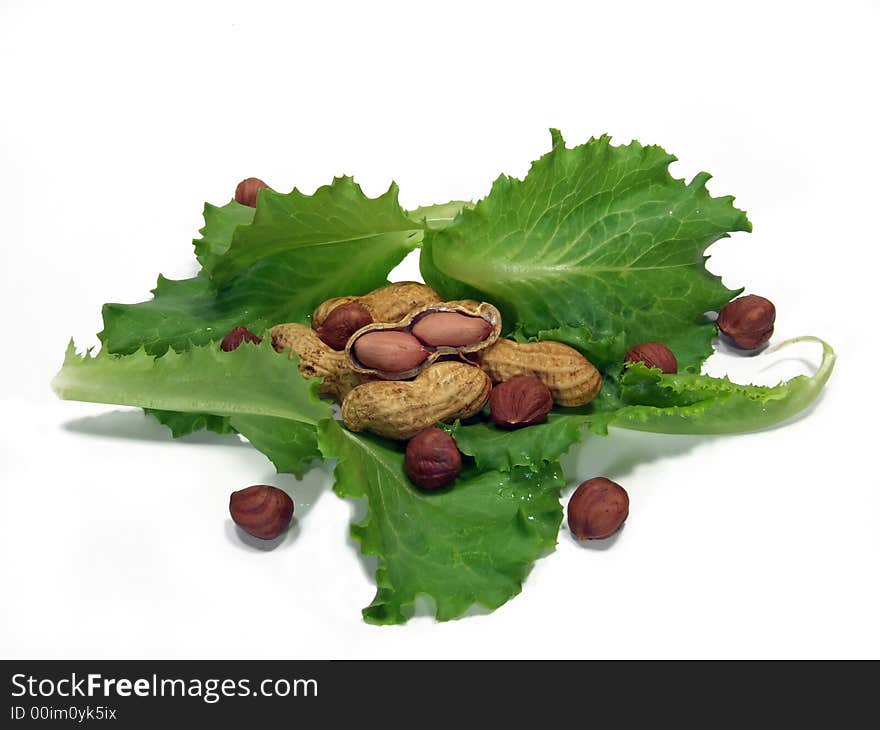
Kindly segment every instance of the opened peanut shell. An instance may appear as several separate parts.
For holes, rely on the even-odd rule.
[[[428,304],[415,310],[402,320],[396,323],[378,322],[365,326],[352,335],[346,347],[351,369],[357,373],[385,380],[409,380],[441,359],[464,359],[491,346],[499,337],[502,325],[500,312],[491,304],[469,300]]]

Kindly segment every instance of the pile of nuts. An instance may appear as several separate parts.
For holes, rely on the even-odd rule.
[[[578,406],[590,402],[601,390],[601,376],[594,366],[576,350],[560,342],[519,343],[501,338],[502,324],[500,312],[490,303],[468,300],[445,302],[430,288],[417,282],[399,282],[376,290],[364,296],[330,299],[313,312],[311,328],[295,323],[277,325],[269,331],[275,349],[298,357],[298,367],[305,376],[323,378],[319,391],[340,403],[344,424],[352,431],[370,431],[386,438],[407,441],[439,422],[449,423],[477,415],[489,401],[492,420],[501,428],[518,428],[543,421],[553,405]]]
[[[554,405],[569,407],[587,405],[599,392],[603,382],[597,369],[578,351],[564,343],[548,341],[523,343],[501,338],[501,313],[491,303],[468,300],[444,302],[432,288],[418,282],[398,282],[360,296],[337,297],[322,303],[312,314],[312,328],[297,323],[279,324],[269,330],[274,349],[298,357],[298,368],[306,378],[322,378],[318,391],[340,403],[343,422],[352,431],[368,431],[393,440],[407,441],[404,469],[411,482],[423,490],[437,490],[452,484],[462,468],[462,458],[453,437],[435,424],[472,418],[488,404],[491,421],[500,429],[516,429],[543,422]],[[581,483],[569,500],[568,525],[577,539],[603,539],[615,533],[627,518],[630,500],[624,488],[602,476]],[[234,521],[250,534],[266,539],[274,538],[288,526],[294,508],[289,496],[273,487],[258,485],[233,493],[229,507]],[[762,346],[772,335],[776,310],[769,300],[753,295],[733,300],[719,313],[717,328],[737,348],[750,350]],[[631,346],[624,357],[627,363],[641,362],[671,375],[679,371],[675,354],[662,342],[650,341]],[[269,186],[254,177],[240,182],[234,199],[255,208],[259,190]],[[235,327],[223,340],[220,348],[229,352],[244,342],[260,343],[261,338],[243,327]]]

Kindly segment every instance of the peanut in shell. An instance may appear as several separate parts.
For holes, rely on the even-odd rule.
[[[312,325],[316,330],[322,325],[329,314],[338,306],[355,301],[363,305],[370,313],[374,322],[386,322],[395,323],[401,320],[411,312],[428,304],[442,301],[439,296],[432,288],[417,282],[397,282],[372,291],[362,296],[348,296],[332,298],[324,302],[315,309],[312,315]]]
[[[397,440],[407,440],[424,429],[441,421],[448,422],[473,416],[481,409],[488,399],[492,386],[488,376],[480,368],[458,361],[446,361],[436,363],[425,369],[413,381],[375,381],[365,383],[351,390],[342,402],[342,417],[345,424],[352,431],[369,431],[378,435]]]
[[[518,376],[536,376],[549,388],[555,404],[567,407],[581,406],[591,401],[600,391],[602,384],[601,376],[595,367],[575,349],[562,343],[551,341],[520,343],[505,339],[499,339],[490,347],[480,352],[473,358],[489,376],[493,383],[501,383]]]
[[[404,380],[411,379],[436,362],[453,358],[466,360],[475,353],[492,346],[499,336],[502,328],[501,315],[497,308],[488,303],[469,300],[452,301],[428,304],[411,312],[403,319],[396,323],[378,322],[363,327],[351,336],[346,347],[351,369],[355,372],[385,380]],[[433,315],[442,313],[457,314],[465,318],[479,319],[487,326],[471,330],[476,333],[474,342],[455,346],[430,344],[429,340],[420,341],[422,348],[430,353],[426,358],[416,358],[415,345],[412,353],[402,353],[398,364],[391,360],[382,363],[382,367],[371,367],[358,356],[358,340],[374,333],[411,333],[413,342],[420,344],[416,336],[418,324]],[[442,342],[444,337],[435,341]]]
[[[371,379],[369,377],[352,371],[349,365],[348,359],[343,351],[335,351],[321,341],[315,331],[308,327],[297,323],[278,324],[270,329],[273,345],[277,351],[282,352],[289,348],[291,358],[295,355],[299,356],[298,369],[306,378],[319,377],[323,379],[319,387],[319,393],[331,396],[339,402],[355,387]]]

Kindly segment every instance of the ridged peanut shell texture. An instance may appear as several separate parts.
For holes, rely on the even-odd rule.
[[[591,401],[600,391],[602,384],[601,376],[596,368],[576,350],[562,343],[549,341],[521,344],[507,339],[500,339],[490,347],[478,354],[478,362],[494,383],[504,382],[518,376],[535,376],[548,387],[556,404],[565,407],[581,406]]]
[[[331,396],[340,401],[355,387],[371,379],[367,376],[361,375],[351,369],[345,352],[333,350],[320,340],[316,332],[310,328],[296,323],[276,325],[270,331],[273,347],[280,352],[290,347],[290,356],[299,355],[298,369],[306,378],[319,377],[323,379],[318,393]]]
[[[351,302],[357,302],[366,308],[374,322],[384,322],[395,323],[401,320],[411,312],[432,303],[441,302],[440,297],[434,290],[423,284],[415,282],[398,282],[375,290],[363,296],[352,296],[338,297],[325,301],[314,310],[312,317],[312,327],[319,329],[333,310],[339,306]]]
[[[478,368],[458,361],[446,361],[433,364],[411,381],[374,381],[358,386],[347,395],[342,404],[342,417],[345,424],[352,431],[369,431],[378,435],[397,440],[406,440],[428,427],[442,421],[447,422],[472,416],[481,409],[488,399],[492,386],[488,376]]]

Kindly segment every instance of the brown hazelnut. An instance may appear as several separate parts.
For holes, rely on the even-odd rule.
[[[568,522],[570,529],[577,539],[600,539],[609,537],[619,529],[628,516],[629,500],[627,492],[619,485],[605,477],[596,477],[582,483],[571,496],[568,505]]]
[[[246,328],[241,326],[237,326],[230,331],[222,340],[220,346],[223,351],[227,352],[237,349],[244,341],[254,344],[261,344],[261,338],[250,331]]]
[[[255,537],[268,540],[276,537],[286,530],[290,522],[294,509],[293,501],[285,492],[272,486],[264,485],[255,485],[232,493],[230,497],[229,509],[233,521],[246,532]]]
[[[258,194],[259,189],[269,188],[268,184],[257,178],[251,177],[243,180],[237,185],[235,193],[235,201],[242,205],[252,207],[256,207]]]
[[[773,333],[776,313],[774,304],[764,297],[753,295],[748,295],[734,300],[729,303],[721,310],[717,322],[719,330],[731,340],[736,347],[743,349],[755,349],[768,341]]]
[[[625,362],[633,363],[640,362],[649,367],[658,368],[665,374],[675,374],[678,369],[678,363],[672,351],[664,343],[652,341],[635,345],[628,350],[625,357]]]
[[[533,425],[543,421],[553,406],[552,394],[547,386],[536,376],[516,376],[494,387],[490,396],[490,409],[493,422],[500,428],[513,429]]]
[[[441,488],[451,483],[457,477],[462,465],[460,453],[453,438],[445,431],[436,427],[430,427],[421,431],[409,440],[407,445],[404,465],[407,475],[414,484],[424,489],[433,490]]]
[[[334,350],[344,350],[349,339],[356,331],[373,322],[371,314],[367,308],[358,302],[351,302],[341,305],[332,310],[316,331],[318,338]]]

